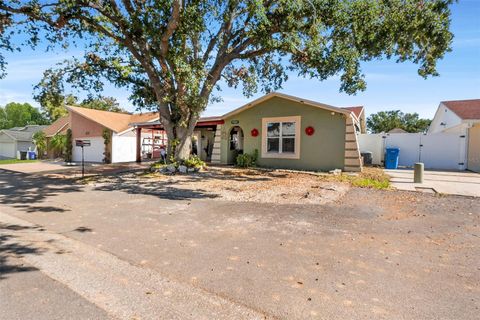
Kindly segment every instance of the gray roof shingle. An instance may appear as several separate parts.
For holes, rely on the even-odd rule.
[[[18,141],[32,141],[33,134],[46,128],[48,126],[38,125],[28,125],[24,127],[13,127],[15,128],[1,130],[0,132],[3,132],[14,139]]]

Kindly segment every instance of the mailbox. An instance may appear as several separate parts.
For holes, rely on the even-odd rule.
[[[76,146],[81,147],[90,146],[91,144],[90,140],[75,140]]]

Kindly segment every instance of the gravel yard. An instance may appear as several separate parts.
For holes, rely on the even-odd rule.
[[[89,184],[102,188],[121,188],[125,189],[134,188],[143,189],[150,193],[164,194],[172,198],[179,198],[195,194],[201,197],[226,201],[289,204],[323,204],[338,200],[350,189],[349,184],[331,179],[332,175],[316,175],[312,174],[282,171],[272,171],[247,169],[214,167],[210,167],[206,170],[195,174],[179,174],[173,175],[158,173],[151,173],[145,174],[133,173],[114,176],[95,177],[85,181]]]

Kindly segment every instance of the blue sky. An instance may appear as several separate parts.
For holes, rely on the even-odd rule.
[[[339,92],[340,83],[336,77],[322,82],[291,76],[280,92],[337,106],[364,105],[368,114],[384,110],[392,110],[399,109],[405,112],[417,112],[423,117],[432,118],[440,101],[480,98],[480,18],[480,0],[462,0],[452,6],[452,31],[455,35],[452,52],[448,53],[438,64],[439,77],[430,77],[426,80],[417,75],[417,67],[410,63],[397,64],[393,61],[373,61],[363,65],[363,70],[366,75],[367,90],[352,96]],[[0,80],[0,106],[12,101],[19,102],[28,102],[38,106],[32,97],[32,88],[41,78],[44,70],[67,58],[79,53],[78,51],[49,52],[26,50],[7,56],[8,66],[6,78]],[[220,93],[224,101],[209,106],[203,115],[220,115],[240,106],[262,95],[258,94],[251,98],[245,98],[240,91],[222,85],[223,91]],[[124,108],[130,111],[136,110],[127,99],[128,95],[120,89],[108,87],[105,94],[116,97]]]

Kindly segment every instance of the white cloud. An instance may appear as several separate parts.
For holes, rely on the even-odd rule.
[[[470,38],[454,38],[453,45],[451,45],[455,48],[456,47],[477,47],[479,51],[480,49],[480,37],[474,37]]]
[[[8,61],[6,72],[7,72],[7,76],[0,81],[17,82],[31,80],[38,81],[40,80],[45,70],[66,59],[71,58],[71,56],[63,55],[57,55],[53,56],[40,58],[28,58],[24,59],[18,58],[13,61]]]
[[[10,90],[0,89],[0,106],[4,106],[6,104],[10,102],[19,102],[23,103],[25,102],[29,103],[35,107],[39,107],[39,104],[35,101],[33,99],[31,95],[25,94],[21,92],[15,91]]]

